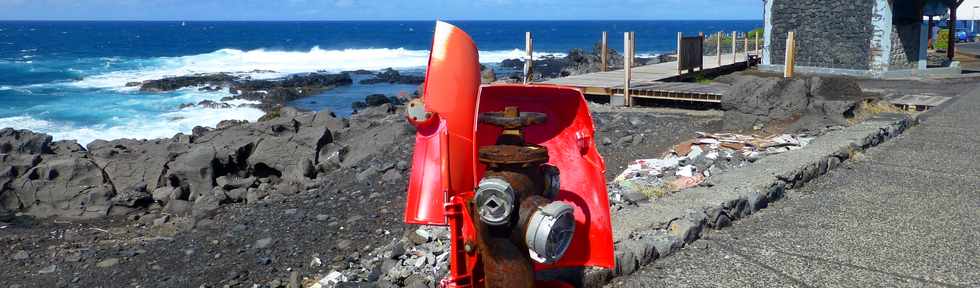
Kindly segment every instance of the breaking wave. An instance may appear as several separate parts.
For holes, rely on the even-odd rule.
[[[77,140],[79,144],[86,145],[97,139],[104,139],[108,140],[125,138],[142,139],[168,138],[178,133],[189,134],[195,126],[202,126],[213,127],[223,120],[242,120],[255,121],[265,113],[260,110],[252,107],[241,106],[233,108],[213,109],[194,107],[161,114],[155,116],[145,115],[114,122],[123,122],[118,124],[99,124],[82,126],[71,123],[38,119],[31,116],[19,116],[0,118],[0,127],[12,127],[18,129],[25,129],[49,134],[56,140]]]
[[[79,87],[130,90],[134,88],[125,87],[127,83],[175,76],[223,72],[247,75],[258,79],[282,77],[291,74],[324,71],[332,73],[362,69],[367,70],[378,70],[386,68],[403,69],[423,69],[427,63],[429,51],[425,50],[409,50],[401,48],[346,49],[342,50],[326,50],[315,47],[307,51],[277,51],[262,49],[246,51],[234,49],[224,49],[204,54],[136,60],[128,66],[135,66],[140,68],[116,71],[90,76],[71,84]],[[519,49],[499,51],[480,51],[480,58],[482,63],[498,63],[506,59],[522,58],[525,53]],[[553,56],[564,57],[565,53],[553,53],[535,53],[535,57]]]

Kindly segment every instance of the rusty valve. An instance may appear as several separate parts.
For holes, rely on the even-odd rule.
[[[575,226],[573,206],[561,201],[555,201],[559,190],[559,172],[557,167],[546,164],[549,160],[548,148],[525,143],[524,129],[533,125],[546,123],[547,114],[534,112],[520,112],[517,107],[507,107],[502,111],[479,114],[479,122],[503,128],[494,145],[479,147],[479,161],[487,166],[485,175],[478,185],[474,199],[475,213],[481,223],[481,252],[487,259],[486,275],[488,281],[502,281],[489,283],[525,283],[522,277],[534,277],[523,272],[530,272],[532,260],[539,263],[553,263],[559,260],[570,245]]]

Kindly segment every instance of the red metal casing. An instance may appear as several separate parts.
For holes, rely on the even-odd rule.
[[[481,88],[477,113],[501,111],[508,106],[517,106],[520,111],[545,113],[548,117],[546,123],[530,126],[524,129],[525,141],[546,147],[549,152],[549,163],[560,169],[560,192],[557,200],[566,201],[575,208],[576,228],[571,246],[559,262],[552,265],[536,265],[535,270],[568,267],[600,266],[612,269],[614,265],[613,240],[605,178],[605,165],[595,146],[593,121],[583,94],[578,89],[547,85],[490,85]],[[501,132],[501,128],[486,124],[479,124],[476,133],[478,146],[493,145]],[[478,163],[477,175],[483,175],[485,167]]]
[[[475,187],[475,164],[474,133],[476,101],[481,81],[478,50],[469,35],[458,28],[445,22],[437,22],[422,96],[426,111],[434,113],[433,117],[424,122],[414,123],[418,128],[410,178],[405,213],[405,222],[411,224],[434,225],[447,225],[444,207],[454,195],[471,190]]]

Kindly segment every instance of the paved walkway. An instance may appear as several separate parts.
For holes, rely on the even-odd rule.
[[[980,42],[972,42],[970,43],[958,43],[956,46],[957,52],[962,53],[980,56]]]
[[[707,232],[704,238],[675,254],[660,260],[630,276],[614,280],[611,287],[980,287],[980,152],[980,83],[976,89],[929,113],[920,124],[896,139],[870,150],[857,161],[851,162],[804,188],[788,192],[786,198],[724,230]]]

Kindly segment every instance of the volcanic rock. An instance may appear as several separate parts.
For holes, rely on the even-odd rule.
[[[848,78],[817,77],[786,79],[779,77],[763,77],[744,75],[737,78],[729,91],[722,99],[722,109],[725,110],[724,119],[725,128],[731,130],[749,130],[767,125],[771,122],[794,122],[789,129],[790,133],[813,131],[832,126],[847,125],[848,114],[860,103],[872,97],[864,94],[855,81]]]
[[[401,75],[398,71],[391,68],[387,68],[377,73],[375,78],[363,80],[358,83],[363,84],[378,84],[382,83],[397,84],[420,84],[424,82],[425,78],[421,76],[405,75]]]

